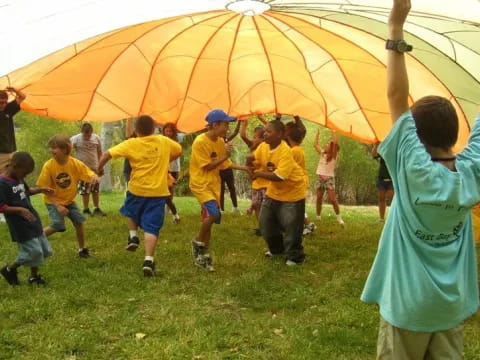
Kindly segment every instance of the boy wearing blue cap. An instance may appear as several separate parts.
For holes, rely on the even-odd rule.
[[[471,208],[480,201],[480,122],[478,117],[472,129],[468,144],[463,151],[455,155],[452,149],[457,140],[459,125],[455,108],[449,100],[438,96],[427,96],[417,100],[409,110],[409,86],[404,53],[413,49],[403,39],[403,26],[410,9],[410,0],[395,0],[389,19],[389,28],[387,78],[387,92],[393,127],[378,149],[388,168],[396,194],[380,240],[378,252],[361,297],[362,301],[379,304],[380,320],[376,359],[463,359],[463,321],[478,310],[479,304],[476,257],[472,231]]]
[[[248,171],[247,167],[231,163],[230,156],[233,149],[231,144],[225,143],[224,139],[229,129],[229,123],[235,121],[236,118],[228,115],[221,109],[216,109],[209,112],[206,117],[207,125],[207,131],[196,138],[193,142],[189,168],[190,178],[189,185],[190,189],[201,205],[201,217],[202,221],[199,233],[192,242],[192,252],[194,259],[194,264],[208,271],[214,271],[211,258],[208,252],[209,250],[211,235],[211,231],[213,223],[220,224],[221,216],[219,205],[220,197],[221,181],[219,173],[220,170],[230,168]]]

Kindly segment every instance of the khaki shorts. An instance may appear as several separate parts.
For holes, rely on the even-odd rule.
[[[440,359],[458,360],[463,359],[463,324],[447,330],[435,332],[416,332],[398,328],[389,323],[381,317],[380,321],[379,332],[377,343],[377,360],[442,360]]]
[[[11,157],[14,154],[12,153],[0,153],[0,173],[3,173],[5,170],[10,161]]]

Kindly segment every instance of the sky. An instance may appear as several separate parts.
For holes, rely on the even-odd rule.
[[[4,75],[31,62],[74,43],[105,32],[125,26],[156,19],[197,12],[218,9],[225,9],[226,5],[234,0],[175,0],[171,1],[161,0],[0,0],[0,16],[2,23],[0,30],[0,76]],[[480,22],[480,2],[476,0],[412,0],[412,9],[422,11],[433,9],[438,13],[469,19]],[[272,5],[278,4],[307,3],[331,3],[336,2],[341,4],[356,3],[367,5],[391,7],[392,0],[265,0]]]

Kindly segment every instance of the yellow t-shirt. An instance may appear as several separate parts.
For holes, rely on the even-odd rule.
[[[190,189],[199,202],[202,203],[212,200],[219,202],[220,196],[221,181],[219,171],[230,167],[232,163],[229,158],[213,170],[205,170],[205,166],[222,157],[226,154],[226,149],[224,139],[218,138],[213,142],[205,133],[198,136],[194,141],[192,147],[192,151],[190,159],[189,170],[190,177],[189,184]]]
[[[181,155],[182,150],[180,144],[162,135],[150,135],[146,136],[128,139],[108,150],[112,158],[124,157],[128,159],[132,169],[130,180],[128,184],[128,191],[137,196],[142,197],[161,197],[170,195],[168,188],[168,171],[171,156]]]
[[[79,181],[90,182],[95,173],[91,170],[81,161],[69,156],[65,164],[60,164],[53,158],[47,161],[43,166],[41,172],[37,181],[37,185],[41,187],[48,187],[55,190],[55,196],[56,200],[59,205],[69,205],[74,202],[77,192],[77,185]],[[48,197],[44,194],[44,201],[47,205],[52,203]]]
[[[303,170],[295,161],[293,157],[291,148],[283,141],[272,151],[268,143],[262,143],[254,152],[255,160],[260,166],[258,171],[268,171],[285,180],[281,181],[269,181],[267,188],[266,195],[275,200],[287,202],[294,202],[305,198],[305,183]]]
[[[310,182],[308,173],[306,169],[305,153],[303,149],[300,145],[296,145],[296,146],[291,147],[293,157],[295,161],[301,168],[303,170],[305,183],[306,190],[308,190]]]

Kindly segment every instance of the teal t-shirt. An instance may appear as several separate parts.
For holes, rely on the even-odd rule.
[[[449,329],[456,326],[479,309],[479,300],[476,258],[471,217],[471,208],[480,201],[480,118],[475,122],[466,148],[457,156],[455,172],[438,163],[433,162],[417,136],[415,124],[410,110],[400,116],[390,133],[380,146],[378,152],[385,160],[393,182],[395,196],[381,236],[378,251],[361,297],[362,301],[379,304],[381,317],[393,325],[406,330],[431,332]]]

